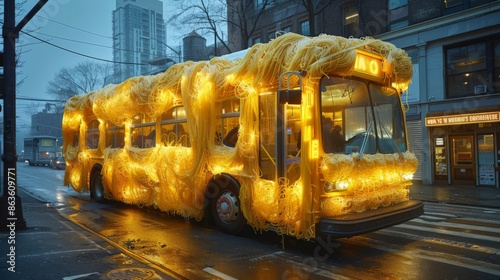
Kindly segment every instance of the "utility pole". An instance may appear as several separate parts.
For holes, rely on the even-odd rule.
[[[4,50],[3,55],[4,79],[3,89],[4,107],[4,154],[2,154],[2,161],[4,162],[3,183],[3,195],[0,199],[0,230],[4,230],[13,231],[26,228],[26,222],[23,216],[21,200],[17,193],[18,182],[17,177],[16,132],[16,41],[18,39],[20,31],[45,4],[49,0],[39,0],[37,4],[28,13],[16,27],[15,21],[15,0],[4,0],[4,22],[2,32]]]

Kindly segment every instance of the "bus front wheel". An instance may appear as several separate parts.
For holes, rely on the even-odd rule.
[[[94,168],[94,169],[91,174],[91,182],[90,180],[91,186],[90,185],[91,191],[91,198],[93,198],[96,202],[103,203],[107,201],[107,200],[104,195],[104,187],[103,180],[101,172],[101,168]]]
[[[240,234],[246,224],[246,220],[241,210],[240,205],[241,207],[239,196],[239,184],[234,179],[221,176],[216,181],[216,183],[211,185],[208,190],[211,197],[209,206],[210,208],[210,214],[217,229],[223,232],[234,235]]]

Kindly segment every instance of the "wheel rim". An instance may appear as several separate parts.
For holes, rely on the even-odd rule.
[[[238,201],[235,195],[231,192],[225,192],[218,198],[216,206],[217,208],[217,213],[221,221],[227,223],[231,223],[237,220],[239,213],[239,206]]]

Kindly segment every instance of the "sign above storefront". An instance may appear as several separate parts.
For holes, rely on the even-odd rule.
[[[429,117],[425,117],[425,124],[427,127],[432,126],[461,125],[466,124],[482,123],[493,122],[500,122],[500,112],[487,112],[485,113],[478,113],[464,114],[443,116]]]

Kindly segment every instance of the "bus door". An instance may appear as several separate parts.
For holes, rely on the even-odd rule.
[[[281,75],[279,88],[277,96],[277,116],[276,139],[276,161],[278,178],[285,177],[289,179],[289,184],[295,182],[300,176],[300,159],[301,149],[300,145],[301,141],[300,120],[301,109],[302,81],[301,72],[286,72]],[[285,83],[286,87],[282,87],[282,83]]]
[[[39,139],[35,138],[33,140],[33,154],[32,159],[34,163],[36,163],[40,160],[39,158],[40,154],[39,147]]]

